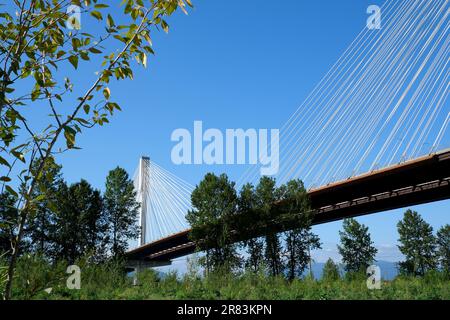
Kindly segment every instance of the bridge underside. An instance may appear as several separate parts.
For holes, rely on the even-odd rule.
[[[319,188],[309,192],[311,206],[315,213],[313,224],[315,225],[340,220],[346,218],[370,214],[403,207],[443,200],[450,199],[450,151],[448,150],[440,153],[424,157],[398,165],[390,167]],[[190,254],[195,251],[195,245],[189,238],[190,229],[153,242],[128,252],[126,257],[130,260],[164,262],[168,262],[172,259]],[[280,232],[295,228],[295,221],[287,227],[283,224],[274,227]],[[263,227],[257,234],[262,236],[265,231]],[[237,237],[236,241],[246,240]]]

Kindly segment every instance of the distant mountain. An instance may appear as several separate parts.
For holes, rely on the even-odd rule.
[[[376,261],[375,265],[379,266],[381,270],[381,275],[382,279],[387,280],[391,280],[395,278],[398,274],[397,262],[380,261]],[[313,274],[315,279],[321,279],[325,263],[314,263],[312,264],[312,268]],[[344,274],[345,272],[342,266],[340,266],[341,274]],[[309,269],[305,273],[305,275],[309,273]]]
[[[375,263],[375,265],[379,266],[381,270],[381,275],[382,279],[387,280],[392,280],[398,275],[397,262],[393,262],[385,261],[380,260]],[[173,266],[160,267],[155,269],[159,274],[160,278],[166,277],[169,272],[175,270],[177,271],[178,275],[182,276],[187,272],[187,268],[185,263],[177,263],[176,268]],[[315,279],[321,279],[325,263],[312,263],[313,274]],[[341,274],[345,273],[343,266],[340,266]],[[306,275],[309,273],[309,269],[307,269],[304,274]]]

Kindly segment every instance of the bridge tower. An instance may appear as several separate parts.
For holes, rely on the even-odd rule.
[[[139,219],[140,231],[139,246],[146,244],[146,236],[147,230],[146,225],[147,209],[148,187],[149,179],[150,171],[149,173],[150,167],[150,158],[147,156],[141,156],[139,163],[139,168],[138,191],[138,199],[141,205],[140,208]]]
[[[147,242],[147,220],[149,195],[150,171],[150,158],[147,156],[142,156],[139,161],[136,190],[137,192],[137,200],[141,205],[139,211],[139,219],[140,233],[138,246],[144,246]],[[134,283],[138,284],[136,274],[147,268],[166,266],[171,264],[171,260],[153,261],[145,261],[145,259],[131,259],[127,261],[126,269],[130,272],[135,271]]]

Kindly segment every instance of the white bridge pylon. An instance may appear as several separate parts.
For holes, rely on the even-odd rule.
[[[184,217],[191,208],[191,203],[190,199],[193,186],[164,169],[152,161],[146,156],[142,156],[139,161],[139,165],[135,173],[133,178],[137,201],[141,204],[139,218],[140,234],[137,245],[141,246],[145,244],[165,237],[189,228],[189,225]]]

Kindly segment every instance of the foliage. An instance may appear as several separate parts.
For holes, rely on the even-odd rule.
[[[404,215],[404,219],[397,223],[398,231],[400,237],[398,242],[402,243],[398,246],[401,252],[405,257],[405,261],[400,264],[400,269],[403,273],[417,275],[424,275],[429,270],[436,268],[436,257],[435,253],[436,245],[436,240],[433,234],[433,230],[431,226],[421,218],[421,217],[416,211],[407,210]]]
[[[66,284],[69,274],[66,273],[68,263],[64,261],[51,262],[39,255],[24,255],[18,259],[13,297],[15,299],[112,299],[116,297],[120,291],[131,285],[131,280],[126,278],[123,263],[119,260],[111,260],[100,264],[91,262],[89,257],[81,257],[74,263],[81,268],[81,290],[71,290],[67,288]]]
[[[330,257],[325,264],[323,270],[322,279],[325,281],[335,281],[341,278],[340,277],[339,267]]]
[[[279,200],[279,194],[276,185],[275,179],[267,177],[262,177],[255,191],[256,205],[257,209],[261,211],[261,217],[264,222],[273,220],[277,218],[278,213],[273,210],[273,204]],[[264,254],[269,273],[274,276],[279,275],[283,272],[283,265],[281,257],[282,249],[279,236],[276,231],[271,230],[270,226],[267,227],[265,238],[265,250]]]
[[[61,286],[65,284],[66,274],[66,263],[51,263],[41,255],[33,255],[27,254],[20,257],[18,260],[16,272],[16,276],[14,280],[14,296],[19,299],[31,299],[37,297],[42,297],[46,289],[52,288],[57,285]]]
[[[207,271],[215,270],[224,268],[230,271],[239,265],[240,260],[236,250],[236,245],[232,243],[230,224],[236,213],[237,203],[237,196],[234,187],[234,183],[229,181],[228,177],[224,174],[217,176],[209,172],[191,194],[191,200],[193,209],[189,211],[186,217],[192,228],[192,239],[197,242],[200,248],[206,248],[205,266]]]
[[[38,181],[33,193],[33,198],[40,199],[34,203],[34,209],[27,222],[25,236],[30,239],[30,246],[29,251],[38,252],[45,256],[50,256],[54,254],[52,245],[54,241],[56,214],[56,209],[58,201],[58,190],[63,182],[61,171],[61,166],[55,163],[54,157],[47,158],[47,160],[41,174],[42,177]],[[32,171],[36,170],[40,162],[36,160],[33,164]]]
[[[243,186],[238,196],[235,194],[234,183],[229,182],[225,175],[219,178],[209,173],[192,194],[192,202],[195,209],[187,214],[187,219],[193,228],[192,233],[192,239],[197,242],[198,249],[206,249],[206,256],[202,259],[211,262],[211,250],[216,250],[231,243],[241,241],[241,245],[247,248],[248,257],[245,262],[246,269],[256,273],[262,270],[267,271],[272,275],[282,275],[287,267],[288,277],[292,279],[301,275],[310,261],[310,251],[320,248],[320,240],[310,230],[312,215],[309,205],[308,195],[301,180],[293,180],[277,188],[275,179],[263,176],[256,188],[251,183]],[[230,256],[231,260],[217,260],[221,262],[214,265],[214,271],[228,263],[235,264],[239,259],[235,253]],[[295,228],[284,235],[279,232],[288,228]],[[284,251],[282,240],[287,244]],[[226,179],[220,184],[220,179]],[[219,242],[220,238],[225,241]]]
[[[15,206],[17,199],[16,197],[8,193],[1,193],[0,196],[0,254],[7,252],[11,250],[11,236],[14,232],[15,220],[17,217],[17,210]]]
[[[311,250],[317,249],[321,248],[320,240],[318,236],[311,232],[311,228],[312,216],[310,212],[309,202],[307,192],[301,180],[291,180],[286,185],[281,187],[282,193],[282,200],[286,201],[285,209],[287,210],[287,214],[296,215],[297,227],[290,231],[286,232],[285,240],[286,246],[285,255],[287,259],[286,265],[288,277],[291,280],[302,275],[308,263],[311,263]]]
[[[58,198],[56,219],[55,223],[54,246],[53,259],[63,259],[72,263],[84,255],[90,252],[97,256],[102,256],[104,248],[104,234],[107,227],[103,215],[102,200],[100,191],[94,190],[90,184],[84,180],[68,186],[64,183],[60,184],[60,188],[57,193]]]
[[[110,10],[109,5],[96,0],[43,0],[21,1],[17,0],[1,7],[0,16],[0,159],[2,190],[18,197],[18,190],[13,188],[20,185],[23,191],[18,204],[18,217],[11,240],[12,247],[5,298],[10,297],[13,274],[29,215],[33,213],[33,203],[41,199],[35,192],[48,158],[70,149],[77,149],[76,140],[82,130],[107,123],[114,112],[122,108],[113,100],[109,84],[114,80],[133,79],[133,59],[143,66],[147,66],[147,56],[154,53],[152,48],[151,31],[157,28],[168,32],[167,18],[179,8],[186,12],[186,4],[191,5],[190,0],[157,0],[153,1],[133,0],[122,0],[122,10]],[[95,77],[86,88],[85,80],[77,79],[73,82],[67,75],[69,66],[78,69],[82,66],[95,71]],[[84,19],[89,18],[104,26],[99,33],[94,30],[87,30],[70,11],[72,5],[77,5]],[[34,106],[37,121],[32,121],[28,118],[30,106]],[[74,26],[73,30],[66,28],[66,24]],[[32,168],[36,160],[38,165]],[[12,179],[17,172],[17,179]]]
[[[286,263],[288,279],[292,280],[297,277],[301,277],[305,270],[308,264],[312,264],[311,257],[311,250],[320,249],[321,245],[319,237],[311,232],[310,228],[298,228],[291,231],[287,232],[286,241],[286,249],[287,263]]]
[[[343,231],[339,231],[341,245],[338,245],[338,250],[342,257],[342,260],[345,266],[346,271],[355,272],[365,271],[370,264],[375,261],[375,256],[378,250],[373,246],[368,229],[365,225],[359,223],[353,219],[345,219],[343,222]]]
[[[60,173],[61,167],[51,159],[43,172],[45,177],[39,181],[38,185],[42,196],[40,201],[35,203],[36,208],[27,223],[25,233],[25,252],[39,255],[52,262],[63,260],[71,263],[83,256],[89,254],[91,258],[97,261],[102,261],[112,254],[117,258],[126,250],[128,240],[135,239],[138,233],[137,220],[137,210],[139,206],[135,199],[133,185],[124,169],[118,168],[111,171],[107,179],[104,200],[99,190],[94,189],[86,180],[68,186]],[[7,227],[13,224],[7,222],[16,217],[17,212],[16,207],[17,199],[9,194],[5,193],[0,196],[2,200],[0,204],[0,220],[3,225],[0,229],[0,253],[10,250],[11,231]]]
[[[438,251],[437,249],[437,254],[441,269],[445,272],[450,276],[450,225],[446,223],[446,225],[442,227],[438,230],[436,238],[437,245]]]
[[[0,292],[3,292],[4,289],[6,284],[8,275],[7,272],[7,266],[6,253],[0,253]]]
[[[119,167],[109,172],[106,181],[106,188],[104,198],[105,223],[108,224],[106,241],[108,245],[108,248],[115,257],[121,256],[127,249],[129,240],[135,239],[139,236],[138,215],[139,204],[136,200],[136,194],[133,183],[129,178],[128,173],[123,169]]]
[[[21,264],[27,262],[20,260],[18,270],[18,276],[26,278],[33,284],[41,284],[33,287],[38,288],[30,295],[32,286],[25,286],[24,282],[14,290],[14,299],[21,299],[27,298],[36,299],[187,299],[221,299],[225,300],[236,299],[249,300],[247,299],[280,300],[316,299],[325,300],[336,299],[340,300],[385,299],[405,299],[410,300],[437,299],[450,300],[450,288],[447,280],[442,273],[436,272],[427,273],[423,278],[401,276],[391,281],[383,281],[380,290],[368,290],[365,279],[346,280],[340,279],[305,280],[297,279],[291,281],[279,276],[273,277],[261,272],[246,272],[239,274],[228,274],[221,272],[213,272],[202,278],[197,274],[190,274],[180,275],[175,273],[163,274],[151,269],[143,271],[137,275],[138,285],[134,286],[130,277],[123,272],[123,265],[118,260],[100,264],[86,263],[81,263],[81,290],[70,290],[65,287],[65,278],[55,277],[55,279],[47,278],[46,282],[38,282],[45,278],[46,267],[33,268],[34,264],[30,267],[24,268]],[[59,268],[62,276],[66,266],[62,264]],[[52,292],[48,293],[39,288],[51,288]]]
[[[263,252],[264,248],[264,244],[262,239],[251,234],[249,234],[249,239],[243,243],[247,248],[248,257],[245,262],[245,267],[249,270],[256,272],[260,271],[263,266],[264,260],[264,256]],[[245,184],[242,188],[239,195],[238,202],[238,208],[237,210],[239,215],[244,215],[250,212],[254,212],[256,208],[256,203],[254,186],[250,184]],[[244,224],[244,227],[239,229],[241,233],[245,233],[247,231],[252,229],[250,228],[244,228],[248,225]]]

